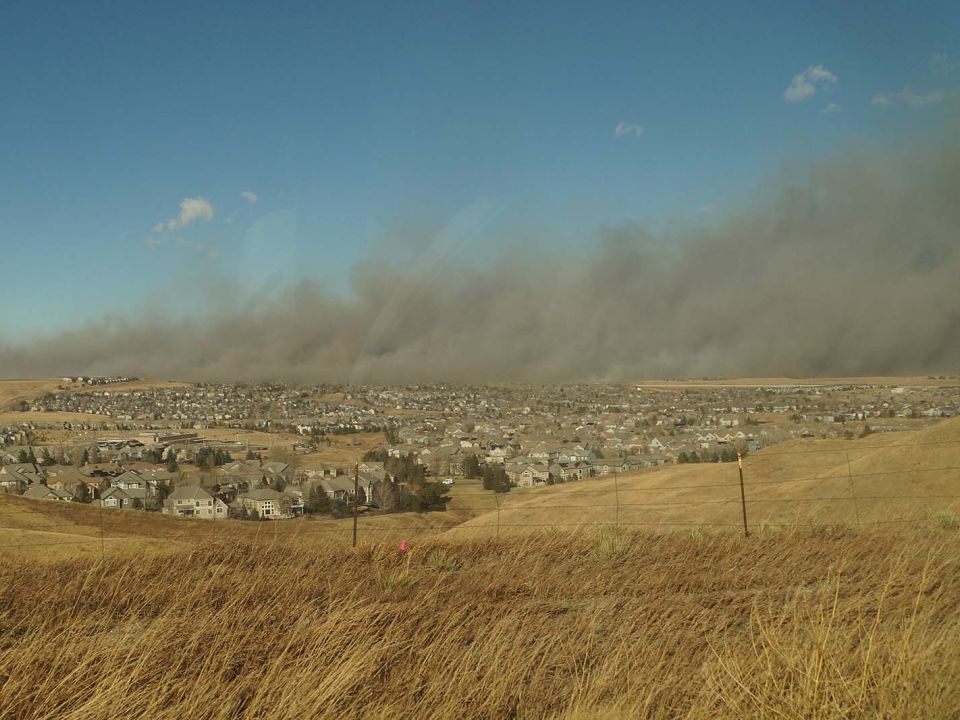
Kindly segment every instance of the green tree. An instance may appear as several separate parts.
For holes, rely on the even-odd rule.
[[[363,454],[362,460],[366,462],[377,462],[386,463],[389,457],[386,449],[382,448],[380,449],[372,449]]]
[[[76,488],[76,492],[74,497],[74,501],[80,503],[91,503],[91,495],[90,490],[86,483],[80,481]]]
[[[465,477],[473,479],[482,477],[483,473],[479,460],[475,454],[471,453],[464,457],[463,465]]]
[[[509,492],[513,485],[504,469],[499,466],[483,465],[483,487],[487,490],[491,490],[496,493],[504,493]]]
[[[444,510],[450,499],[447,495],[450,489],[441,483],[433,482],[427,482],[420,489],[418,493],[411,494],[410,503],[410,509],[416,512],[424,512]]]
[[[320,485],[315,485],[311,488],[304,506],[305,512],[311,514],[328,514],[332,511],[333,507],[331,500],[327,494]]]

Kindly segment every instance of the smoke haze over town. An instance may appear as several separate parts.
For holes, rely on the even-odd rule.
[[[756,198],[684,228],[649,231],[636,224],[611,224],[597,230],[594,249],[584,260],[556,251],[508,247],[484,265],[458,261],[458,252],[436,253],[435,237],[421,237],[421,252],[403,266],[369,258],[354,266],[351,291],[344,295],[328,292],[319,278],[302,280],[263,300],[234,292],[208,312],[201,307],[184,320],[120,312],[69,331],[19,343],[7,336],[0,345],[0,366],[6,376],[74,373],[129,374],[196,379],[268,379],[359,382],[627,380],[654,377],[897,374],[955,369],[960,359],[960,204],[960,146],[952,139],[895,152],[850,149],[781,174]]]

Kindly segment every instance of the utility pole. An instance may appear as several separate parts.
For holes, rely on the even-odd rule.
[[[744,536],[749,538],[749,533],[747,519],[744,485],[742,455],[738,451],[737,456],[739,475],[739,479],[741,500],[743,524]]]
[[[353,522],[352,545],[355,548],[357,544],[358,504],[359,476],[359,466],[358,462],[355,466],[353,505]]]
[[[619,528],[620,514],[620,504],[618,482],[618,474],[616,469],[614,469],[615,503],[616,501],[616,515],[615,526]]]
[[[101,553],[102,557],[105,556],[104,530],[103,519],[103,509],[102,492],[98,490],[98,494],[102,495],[99,500],[99,519],[100,531],[101,549]]]

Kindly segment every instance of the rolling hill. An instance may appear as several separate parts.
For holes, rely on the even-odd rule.
[[[796,440],[771,447],[744,458],[744,474],[748,521],[751,527],[775,524],[816,524],[905,523],[928,520],[932,514],[960,509],[960,417],[918,431],[874,434],[851,440]],[[591,524],[617,524],[640,527],[742,528],[738,470],[736,463],[679,465],[543,488],[513,491],[498,498],[499,511],[490,499],[485,499],[485,510],[456,529],[457,534],[487,534],[499,526],[500,532],[524,532],[547,526],[573,527]]]

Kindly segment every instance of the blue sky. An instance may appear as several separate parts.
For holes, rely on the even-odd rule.
[[[194,309],[226,286],[267,290],[303,277],[322,278],[335,292],[348,292],[350,266],[370,252],[404,255],[403,239],[454,227],[458,240],[481,257],[489,245],[536,236],[548,249],[588,251],[599,226],[631,222],[654,227],[707,221],[748,198],[782,167],[857,145],[893,148],[937,132],[954,109],[960,81],[960,4],[955,2],[745,3],[337,3],[13,2],[0,5],[0,262],[6,270],[0,289],[0,337],[45,332],[144,306]]]

